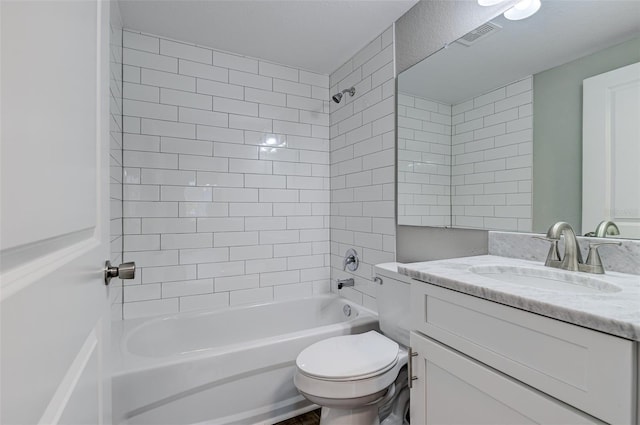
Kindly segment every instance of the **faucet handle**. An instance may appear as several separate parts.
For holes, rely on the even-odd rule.
[[[585,264],[585,269],[584,271],[597,274],[604,274],[604,267],[600,256],[598,250],[599,247],[603,245],[622,245],[622,242],[594,242],[589,244],[589,250],[587,258]]]
[[[543,240],[551,243],[547,257],[545,263],[546,266],[550,266],[552,261],[561,262],[558,246],[558,242],[561,240],[557,238],[553,238],[538,236],[533,236],[533,238]]]

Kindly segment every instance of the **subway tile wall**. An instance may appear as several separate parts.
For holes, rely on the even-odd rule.
[[[373,265],[395,260],[395,86],[394,35],[392,26],[366,46],[330,76],[331,95],[353,86],[357,89],[354,98],[346,94],[338,105],[332,101],[330,106],[331,220],[331,263],[332,291],[338,291],[334,279],[353,277],[355,281],[355,288],[342,288],[339,293],[354,302],[376,310],[376,300],[377,284],[372,283]],[[343,271],[343,260],[345,252],[352,247],[358,251],[361,262],[358,270],[353,273]]]
[[[456,105],[452,106],[452,223],[454,227],[524,231],[531,231],[532,221],[532,171],[533,77],[529,76],[521,80]]]
[[[109,109],[110,115],[110,224],[111,262],[116,265],[122,262],[123,241],[122,210],[122,22],[118,2],[110,2],[110,73],[109,77],[110,103]],[[109,291],[113,318],[122,318],[122,285],[120,279],[111,280]]]
[[[309,72],[133,31],[123,32],[124,188],[124,255],[126,261],[136,261],[140,272],[134,281],[124,283],[124,317],[128,318],[311,295],[330,291],[330,208],[329,77]]]
[[[451,142],[452,126],[451,105],[426,99],[409,94],[399,93],[398,98],[398,210],[398,225],[437,226],[451,226]]]

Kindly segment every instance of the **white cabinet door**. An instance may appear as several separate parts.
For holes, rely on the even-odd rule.
[[[414,375],[418,377],[411,391],[411,423],[428,425],[453,424],[495,425],[536,424],[586,424],[603,423],[546,395],[534,390],[428,338],[411,332],[411,346],[418,355],[413,359]]]
[[[583,203],[582,233],[593,231],[601,220],[614,220],[619,227],[622,238],[640,238],[640,148],[640,62],[583,80]]]
[[[106,364],[109,331],[108,290],[103,281],[104,260],[109,258],[108,189],[109,156],[108,85],[109,6],[107,1],[88,0],[84,1],[0,1],[1,50],[0,231],[0,309],[1,331],[0,424],[64,423],[97,424],[110,422],[110,389]]]

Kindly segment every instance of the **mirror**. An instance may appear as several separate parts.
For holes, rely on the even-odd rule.
[[[498,16],[400,74],[397,83],[397,209],[398,225],[445,227],[533,232],[545,232],[553,222],[567,221],[581,234],[595,232],[597,228],[583,228],[582,223],[582,86],[584,80],[640,61],[640,1],[546,1],[536,15],[524,20],[514,22]],[[604,165],[594,163],[585,165],[585,172]],[[640,182],[629,181],[638,189]]]

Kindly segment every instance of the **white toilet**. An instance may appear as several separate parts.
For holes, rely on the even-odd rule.
[[[397,273],[397,263],[376,265],[376,276],[382,279],[377,298],[380,328],[383,334],[373,331],[362,334],[333,337],[313,344],[302,351],[297,357],[294,383],[304,397],[322,407],[321,425],[345,424],[356,425],[380,425],[379,409],[384,411],[383,425],[403,425],[408,401],[408,393],[406,372],[400,373],[407,362],[407,352],[405,348],[409,343],[409,315],[410,279]]]

